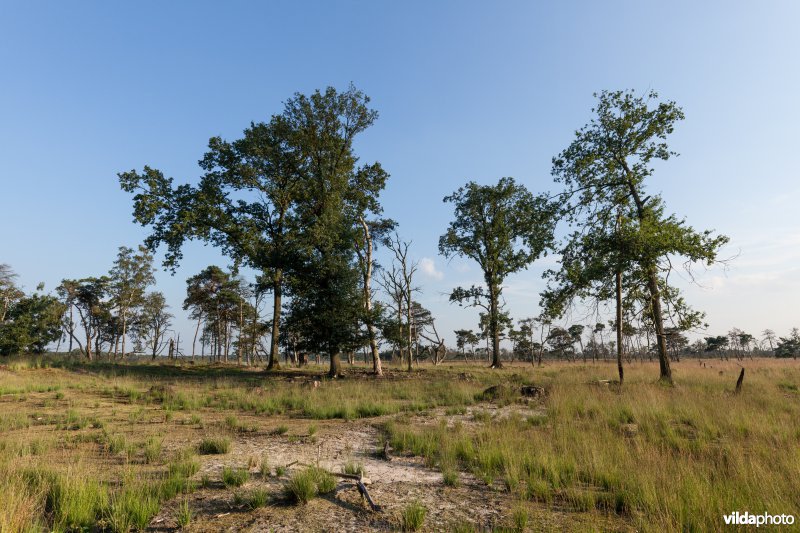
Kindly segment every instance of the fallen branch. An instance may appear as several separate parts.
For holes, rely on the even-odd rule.
[[[355,481],[356,486],[363,499],[367,499],[366,500],[373,512],[381,512],[381,507],[374,502],[369,494],[366,485],[371,484],[371,480],[361,475],[333,472],[327,470],[320,467],[315,467],[321,469],[333,476],[334,476]],[[301,463],[302,466],[312,466],[310,465],[305,465]]]
[[[381,512],[381,507],[374,503],[369,494],[366,487],[362,481],[356,481],[356,485],[362,497],[362,498],[366,499],[371,508],[373,512]]]

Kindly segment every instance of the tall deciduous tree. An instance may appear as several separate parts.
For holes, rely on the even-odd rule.
[[[0,264],[0,324],[4,321],[8,310],[14,302],[25,296],[22,290],[17,287],[16,282],[17,275],[8,264]]]
[[[116,308],[121,326],[121,351],[124,358],[129,317],[132,311],[142,304],[147,287],[155,283],[152,254],[143,246],[139,246],[138,252],[124,246],[119,248],[118,255],[110,272],[109,292],[111,299],[111,305]],[[114,350],[114,355],[117,356],[117,346],[115,341]]]
[[[0,321],[0,354],[5,355],[21,353],[43,353],[48,343],[58,340],[61,336],[61,318],[66,306],[56,298],[50,295],[35,293],[14,300],[7,312],[3,321]]]
[[[388,232],[395,227],[394,222],[389,220],[380,220],[372,222],[367,222],[362,215],[358,215],[358,219],[361,229],[356,235],[355,249],[358,260],[358,266],[361,274],[364,311],[364,320],[367,331],[369,345],[373,362],[373,372],[377,375],[382,375],[382,369],[378,346],[376,328],[376,322],[378,318],[373,305],[373,293],[372,288],[373,272],[375,265],[373,254],[376,242],[386,241]]]
[[[657,160],[667,160],[676,154],[668,148],[666,137],[672,133],[676,123],[684,118],[682,110],[673,102],[656,102],[657,94],[651,91],[645,98],[626,91],[604,92],[599,94],[592,121],[578,131],[570,146],[554,158],[552,171],[556,181],[562,182],[567,188],[563,195],[565,211],[570,221],[581,226],[596,228],[601,224],[606,227],[601,233],[612,236],[620,234],[609,228],[621,216],[626,222],[628,250],[617,257],[616,265],[627,269],[638,268],[648,293],[649,307],[657,339],[661,379],[671,383],[672,379],[665,335],[661,270],[670,268],[670,258],[684,257],[689,265],[694,262],[714,263],[720,248],[728,239],[723,236],[714,236],[711,231],[698,232],[673,215],[667,215],[661,198],[657,195],[648,196],[645,187],[647,179],[653,174],[653,163]],[[610,269],[599,269],[596,275],[605,277]],[[573,234],[582,239],[592,232],[579,232]]]
[[[462,256],[475,260],[483,272],[486,292],[481,288],[455,289],[450,300],[471,304],[481,299],[486,299],[493,355],[492,368],[501,367],[500,354],[499,308],[503,281],[509,275],[523,270],[544,253],[553,240],[554,212],[544,196],[534,196],[523,186],[516,183],[513,178],[501,178],[497,185],[479,185],[472,181],[443,200],[455,205],[455,216],[446,233],[439,238],[439,250],[445,257]]]
[[[377,195],[384,186],[387,176],[378,163],[359,166],[353,147],[354,138],[373,124],[378,113],[368,107],[369,98],[352,86],[341,94],[332,88],[306,96],[297,94],[286,102],[282,113],[274,116],[268,123],[251,124],[240,140],[232,142],[213,137],[201,165],[205,173],[198,186],[182,185],[177,187],[159,171],[148,167],[141,173],[134,171],[118,174],[123,190],[134,193],[134,217],[140,224],[153,227],[146,243],[151,250],[161,244],[167,244],[166,265],[174,267],[181,258],[181,249],[185,240],[198,239],[213,243],[236,261],[248,265],[271,278],[273,297],[273,317],[269,368],[278,367],[279,332],[283,291],[292,269],[303,271],[309,263],[332,251],[343,237],[342,227],[347,227],[351,255],[358,216],[378,211]]]
[[[74,335],[74,328],[67,331],[76,342],[89,360],[94,358],[93,345],[97,340],[101,332],[103,317],[106,310],[105,301],[110,280],[106,275],[101,277],[90,277],[77,280],[63,280],[57,291],[62,301],[70,308],[74,308],[77,312],[84,332],[85,346],[81,343],[79,338]]]
[[[133,328],[137,342],[148,348],[153,359],[162,352],[166,345],[166,335],[172,323],[173,315],[167,311],[168,306],[162,292],[152,292],[145,295]]]

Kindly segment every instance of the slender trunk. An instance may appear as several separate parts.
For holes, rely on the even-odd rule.
[[[72,306],[70,303],[69,314],[70,326],[69,332],[70,336],[69,337],[69,341],[68,350],[70,354],[72,353],[73,343],[74,332],[73,311]]]
[[[412,331],[411,312],[411,300],[410,287],[408,287],[407,299],[406,304],[407,304],[406,313],[408,332],[407,338],[408,344],[408,366],[407,368],[408,372],[412,372],[412,367],[413,353],[412,349],[413,343]]]
[[[239,323],[238,342],[237,365],[242,365],[243,336],[244,329],[243,308],[243,299],[240,295],[240,309]]]
[[[280,369],[279,354],[279,330],[281,310],[282,286],[282,270],[277,270],[273,277],[273,297],[274,295],[273,309],[272,330],[270,352],[267,370]]]
[[[114,349],[113,356],[116,361],[118,354],[118,352],[120,337],[119,335],[115,335],[113,341],[113,342]]]
[[[127,312],[122,312],[123,324],[122,330],[121,349],[121,356],[124,360],[125,354],[125,344],[127,329]]]
[[[667,352],[664,330],[659,289],[655,263],[645,265],[647,273],[648,281],[648,286],[652,301],[652,309],[659,354],[660,372],[660,379],[670,384],[673,383],[669,359]],[[627,176],[628,187],[636,205],[638,217],[641,223],[645,217],[645,206],[631,178],[631,171],[623,159],[622,166]]]
[[[659,355],[660,371],[660,379],[670,384],[673,383],[669,359],[667,351],[666,341],[663,324],[660,296],[657,277],[654,266],[650,266],[648,273],[648,286],[651,294],[654,320],[656,332]]]
[[[493,359],[492,360],[491,368],[501,368],[502,366],[500,359],[498,311],[498,303],[499,291],[497,287],[490,283],[489,285],[490,297],[490,321],[489,325],[492,342]]]
[[[372,299],[371,288],[373,244],[369,228],[363,218],[364,217],[358,217],[363,230],[366,246],[366,251],[365,264],[363,269],[364,279],[364,285],[363,289],[366,314],[366,323],[373,364],[373,371],[375,375],[382,376],[382,369],[380,357],[378,349],[374,324],[372,314]]]
[[[251,331],[248,355],[248,364],[255,364],[255,353],[257,341],[261,340],[258,334],[257,328],[259,313],[259,295],[257,292],[254,298],[253,317],[251,325]]]
[[[616,327],[617,349],[617,363],[619,376],[620,390],[624,382],[623,360],[622,322],[622,274],[620,270],[617,270],[616,275]]]
[[[201,323],[202,317],[202,312],[199,317],[198,315],[198,320],[195,333],[194,336],[192,346],[192,360],[196,359],[195,358],[195,353],[196,343]]]
[[[225,332],[225,362],[228,363],[229,359],[230,348],[232,340],[232,325],[230,321],[227,321]]]
[[[91,326],[87,325],[85,329],[86,337],[86,351],[87,359],[91,361],[93,359],[92,348],[92,342],[93,338],[92,337]]]

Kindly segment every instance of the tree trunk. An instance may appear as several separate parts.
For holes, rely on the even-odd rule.
[[[70,333],[69,341],[68,350],[71,355],[73,344],[74,330],[73,313],[72,306],[70,303],[70,319],[69,317],[70,322],[70,326],[69,335]]]
[[[498,312],[498,289],[491,284],[489,284],[490,298],[490,319],[489,326],[492,343],[493,358],[492,361],[491,368],[502,368],[502,364],[500,358]]]
[[[413,339],[412,334],[411,311],[411,305],[410,288],[408,288],[407,307],[406,311],[407,315],[407,321],[408,333],[407,338],[408,344],[407,348],[408,352],[408,366],[407,368],[408,372],[412,372],[412,367],[413,353],[412,349]]]
[[[199,330],[201,324],[202,316],[202,312],[198,318],[198,320],[194,337],[192,345],[192,360],[196,359],[195,358],[195,354],[196,342],[198,336]]]
[[[657,277],[654,266],[650,266],[648,270],[648,285],[651,295],[652,300],[653,316],[655,325],[659,355],[660,371],[660,379],[670,384],[673,383],[663,324],[661,305]]]
[[[122,336],[121,343],[121,356],[124,360],[125,356],[125,345],[127,330],[127,312],[123,312],[122,316],[123,320]]]
[[[660,372],[660,379],[670,384],[673,383],[669,359],[666,346],[666,340],[664,332],[660,297],[656,269],[656,265],[651,263],[644,266],[647,272],[648,282],[648,287],[651,295],[653,316],[656,333],[659,354]],[[622,165],[628,179],[628,186],[637,208],[638,217],[640,222],[644,221],[645,215],[645,206],[632,180],[632,174],[626,163],[623,160]]]
[[[375,329],[372,316],[372,305],[371,282],[373,266],[372,264],[373,248],[373,243],[369,228],[363,217],[359,217],[365,239],[366,249],[366,255],[362,271],[364,277],[363,284],[364,304],[367,317],[365,321],[367,329],[370,348],[373,364],[373,371],[375,375],[382,375],[382,367],[376,339]]]
[[[267,370],[280,369],[279,356],[279,330],[281,310],[282,286],[282,270],[277,270],[273,277],[273,294],[274,298],[271,342],[269,360]]]
[[[342,377],[341,362],[340,353],[336,351],[336,353],[329,356],[330,362],[329,377],[333,378]]]
[[[624,382],[623,360],[622,324],[622,281],[621,283],[622,274],[620,270],[617,270],[616,275],[616,327],[617,349],[617,363],[619,376],[620,390]]]
[[[92,340],[91,327],[87,325],[86,330],[86,351],[87,359],[91,361],[93,359],[92,348]]]
[[[237,353],[237,365],[241,366],[242,362],[243,344],[244,321],[243,320],[243,299],[240,294],[240,308],[239,325]]]

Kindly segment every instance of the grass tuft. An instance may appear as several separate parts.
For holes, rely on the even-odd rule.
[[[401,517],[401,526],[404,531],[417,531],[421,529],[427,514],[427,509],[418,501],[414,501],[408,505],[402,510]]]
[[[226,437],[207,437],[202,440],[198,446],[198,453],[205,455],[218,454],[225,454],[229,452],[231,441]]]

